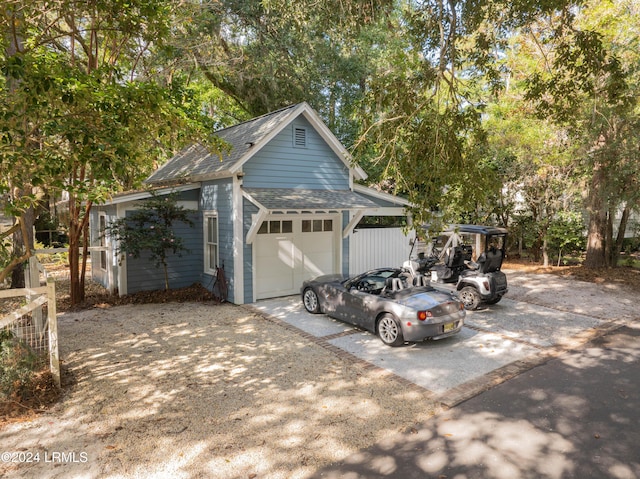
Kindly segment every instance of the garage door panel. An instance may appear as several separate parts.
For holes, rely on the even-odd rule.
[[[257,235],[255,245],[256,298],[260,299],[297,293],[303,281],[320,275],[334,273],[338,267],[336,258],[338,235],[333,231],[303,232],[303,221],[309,220],[295,219],[288,219],[293,225],[291,234],[282,234],[275,220],[268,218],[269,228],[261,229],[263,233]],[[323,219],[321,225],[325,224]],[[333,225],[330,220],[328,224]]]
[[[304,255],[303,264],[303,276],[302,281],[324,274],[330,274],[334,272],[335,256],[335,235],[331,232],[319,232],[315,233],[302,233],[302,242]]]
[[[294,280],[292,271],[295,266],[295,250],[292,235],[285,236],[265,235],[257,243],[257,252],[256,259],[257,263],[256,276],[258,287],[257,293],[259,298],[264,298],[281,291],[290,292],[294,292]]]

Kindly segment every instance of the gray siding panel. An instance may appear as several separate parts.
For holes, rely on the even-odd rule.
[[[202,280],[203,246],[203,234],[202,217],[200,213],[194,212],[192,216],[193,227],[183,223],[178,223],[173,226],[182,238],[187,251],[183,251],[180,256],[170,254],[167,259],[168,266],[169,286],[173,289],[187,287]],[[165,289],[163,266],[158,267],[150,261],[148,253],[143,253],[139,259],[127,258],[127,285],[129,294],[141,291]]]
[[[349,189],[349,171],[347,167],[305,118],[301,117],[286,127],[243,166],[244,173],[243,186],[248,187],[275,188],[336,189]],[[293,144],[293,131],[295,127],[305,127],[307,134],[307,143],[306,148],[296,148]]]
[[[246,199],[243,199],[243,247],[244,261],[243,265],[244,279],[244,303],[253,303],[253,250],[252,245],[246,244],[246,236],[252,224],[252,219],[251,214],[258,214],[258,208]]]
[[[232,301],[234,292],[234,254],[233,241],[234,237],[233,224],[233,186],[232,179],[223,179],[206,182],[202,184],[200,200],[200,208],[203,212],[210,211],[216,211],[218,218],[219,266],[223,266],[228,287],[228,299]],[[203,283],[209,290],[214,284],[214,278],[204,273],[204,237],[200,246],[202,260],[199,266],[199,271],[203,276]]]

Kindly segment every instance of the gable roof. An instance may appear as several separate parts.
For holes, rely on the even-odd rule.
[[[201,144],[194,144],[182,150],[145,180],[149,184],[163,184],[184,181],[201,181],[231,175],[241,170],[242,166],[257,152],[296,118],[302,115],[306,118],[346,166],[351,169],[355,179],[363,180],[368,176],[360,167],[352,165],[352,159],[349,153],[322,121],[317,114],[307,103],[302,102],[218,131],[216,135],[231,145],[231,150],[227,153],[223,153],[221,158],[218,154],[213,154]]]

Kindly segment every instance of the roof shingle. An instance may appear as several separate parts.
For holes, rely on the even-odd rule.
[[[329,210],[345,210],[378,208],[377,204],[363,196],[349,190],[317,190],[286,188],[243,188],[247,195],[254,201],[270,211]]]
[[[149,184],[158,184],[174,182],[184,179],[192,179],[205,176],[214,176],[229,170],[244,157],[247,152],[275,129],[299,104],[288,107],[215,132],[218,137],[230,144],[232,150],[222,154],[222,158],[217,154],[213,154],[201,144],[195,144],[185,148],[145,180]]]

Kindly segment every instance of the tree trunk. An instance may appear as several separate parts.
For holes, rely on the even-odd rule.
[[[34,244],[33,228],[35,220],[35,213],[34,209],[31,205],[20,215],[21,228],[14,232],[13,237],[13,258],[28,258],[31,254]],[[16,265],[11,273],[11,288],[25,288],[25,275],[22,263]],[[23,192],[17,192],[16,198],[21,196]]]
[[[13,242],[13,260],[10,264],[15,264],[11,272],[11,284],[13,288],[21,288],[25,287],[25,278],[24,269],[19,259],[30,256],[33,245],[33,227],[35,220],[35,213],[33,207],[28,207],[20,216],[21,228],[14,232],[12,240]],[[6,44],[6,54],[7,58],[13,57],[23,50],[23,45],[21,27],[23,20],[20,8],[16,7],[15,10],[10,6],[3,7],[3,13],[11,23],[11,30],[3,33]],[[6,79],[6,86],[11,95],[17,88],[20,80],[9,74]],[[17,200],[23,196],[25,192],[23,185],[16,185],[11,190],[12,200]]]
[[[631,209],[628,203],[624,207],[618,228],[617,234],[611,251],[611,265],[615,267],[618,263],[620,257],[620,253],[622,249],[626,231],[629,218],[631,213]]]
[[[607,266],[608,262],[606,256],[606,241],[607,213],[606,202],[604,198],[604,187],[605,177],[602,165],[598,163],[594,166],[594,170],[588,195],[587,204],[587,208],[589,215],[589,219],[586,256],[584,266],[588,268],[602,268]]]
[[[80,304],[85,299],[84,288],[84,283],[86,264],[86,256],[88,249],[87,227],[89,218],[89,212],[92,204],[89,200],[83,207],[74,195],[70,193],[69,206],[69,254],[70,276],[70,301],[72,305]],[[82,248],[85,255],[82,263],[80,260],[80,248]]]
[[[20,263],[15,266],[11,272],[11,288],[25,288],[25,279],[24,264]],[[21,230],[17,230],[13,235],[12,249],[14,258],[18,258],[24,255],[27,248],[25,248],[25,238],[24,238]]]
[[[542,244],[543,265],[543,266],[548,268],[549,264],[548,243],[547,237],[545,233]]]
[[[70,278],[70,300],[72,305],[80,304],[81,298],[81,294],[79,286],[80,285],[79,278],[79,264],[80,232],[76,221],[75,221],[73,217],[70,219],[69,232],[69,256]]]
[[[169,281],[168,270],[168,266],[165,260],[162,261],[165,283],[165,291],[169,291]]]

